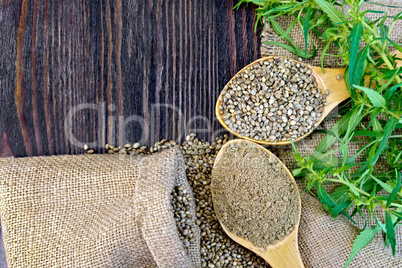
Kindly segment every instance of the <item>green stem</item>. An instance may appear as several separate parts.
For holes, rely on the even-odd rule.
[[[384,49],[381,47],[376,46],[378,45],[373,45],[373,48],[378,52],[380,56],[384,61],[384,62],[386,65],[390,70],[394,70],[394,68],[392,64],[389,60],[387,56],[384,52]],[[378,35],[376,31],[372,29],[370,25],[368,25],[364,20],[363,22],[363,26],[371,33],[372,33],[375,38],[378,38]],[[401,80],[399,76],[396,76],[395,79],[397,83],[401,83]]]
[[[392,36],[391,35],[392,30],[395,25],[397,21],[398,20],[394,20],[390,27],[388,32],[388,36]]]
[[[379,46],[373,46],[376,51],[378,52],[380,56],[383,60],[386,65],[390,70],[394,70],[395,69],[392,64],[389,60],[386,54],[385,54],[383,49],[378,47]],[[399,76],[395,76],[395,79],[397,83],[401,83],[401,80]]]
[[[378,37],[378,36],[377,32],[373,29],[363,20],[362,21],[363,25],[366,29],[367,30],[376,38]]]
[[[335,182],[343,184],[347,186],[351,187],[360,193],[364,195],[369,197],[371,195],[366,192],[358,188],[353,185],[349,184],[346,182],[340,179],[339,180],[335,179],[325,179],[325,181]]]
[[[383,115],[390,116],[391,116],[398,120],[400,120],[401,116],[400,115],[389,110],[386,111],[386,113],[388,113]],[[366,106],[370,109],[376,108],[374,106],[369,103],[365,103],[365,107]],[[365,115],[365,116],[370,114],[370,112],[367,112]]]

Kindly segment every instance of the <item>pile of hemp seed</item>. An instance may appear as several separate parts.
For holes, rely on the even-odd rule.
[[[233,131],[243,136],[257,140],[261,140],[273,142],[293,140],[308,133],[316,127],[322,115],[324,107],[327,103],[325,98],[329,93],[328,88],[323,95],[313,75],[311,66],[288,59],[275,57],[267,60],[262,60],[253,64],[248,68],[234,76],[221,92],[219,109],[221,117],[226,125]]]
[[[171,195],[171,202],[173,210],[175,222],[179,233],[179,237],[183,244],[185,250],[189,250],[190,242],[195,241],[194,232],[192,228],[192,223],[191,219],[192,217],[190,207],[190,203],[192,199],[189,193],[181,186],[175,186]]]
[[[200,243],[201,262],[203,267],[213,268],[228,267],[269,267],[267,263],[259,256],[238,244],[228,237],[221,227],[213,208],[212,196],[210,188],[211,180],[211,173],[215,158],[222,146],[229,141],[229,135],[215,137],[211,143],[198,139],[195,133],[190,133],[180,147],[186,166],[186,175],[194,195],[196,206],[196,219],[195,223],[199,226],[201,234]],[[179,187],[176,187],[172,193],[172,205],[177,228],[184,247],[186,250],[194,234],[188,224],[185,224],[186,215],[189,215],[189,206],[184,203],[183,198],[189,198]],[[138,143],[134,144],[127,144],[123,146],[115,146],[107,144],[105,147],[109,154],[120,154],[143,155],[161,151],[172,147],[177,144],[173,141],[165,139],[155,143],[153,147],[142,146]],[[94,153],[94,150],[85,146],[86,153]]]

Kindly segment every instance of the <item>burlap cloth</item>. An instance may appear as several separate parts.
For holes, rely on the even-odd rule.
[[[139,157],[120,155],[89,155],[24,158],[0,158],[0,209],[7,260],[10,267],[191,267],[200,265],[199,242],[199,228],[194,225],[196,241],[192,243],[189,250],[184,249],[178,235],[170,202],[170,195],[175,185],[180,185],[191,193],[191,189],[185,177],[183,160],[178,148],[145,157]],[[302,192],[302,213],[299,231],[299,247],[305,267],[342,267],[350,254],[353,242],[359,229],[341,215],[336,221],[323,210],[319,201],[308,193]],[[392,257],[390,249],[384,249],[384,242],[380,236],[376,238],[354,258],[350,267],[402,267],[401,250],[402,231],[400,227],[397,231],[398,248],[396,257]],[[315,133],[296,145],[301,154],[311,153],[322,138],[323,134]],[[261,56],[278,55],[294,58],[294,55],[279,47],[261,46]],[[292,151],[290,147],[282,147],[278,154],[290,170],[293,164]],[[295,29],[291,34],[299,47],[303,47],[304,43],[301,32]],[[268,39],[276,41],[276,36],[266,27],[263,40]],[[331,119],[324,122],[321,127],[328,129],[337,119]],[[303,62],[319,66],[319,56]],[[327,59],[324,66],[334,67],[335,62]],[[195,215],[195,205],[193,202],[191,210],[193,223]],[[399,41],[399,31],[395,31],[393,39]],[[290,21],[284,17],[280,24],[285,25]],[[399,4],[394,1],[383,1],[382,3]],[[389,8],[390,14],[395,14],[395,10]],[[355,218],[363,228],[361,219]],[[303,185],[299,181],[299,187],[303,190]],[[356,150],[358,144],[349,151]]]
[[[358,228],[364,228],[364,221],[359,214],[353,218],[357,223],[357,228],[342,215],[335,222],[331,216],[322,209],[319,200],[304,191],[302,195],[302,218],[299,233],[299,244],[305,267],[342,267],[351,252],[353,242],[358,232]],[[390,248],[384,249],[383,234],[380,232],[373,241],[356,256],[350,267],[402,267],[402,226],[396,230],[397,248],[397,253],[395,257],[391,257]],[[266,25],[263,30],[262,35],[261,57],[275,55],[293,58],[298,57],[281,47],[264,44],[264,41],[273,41],[287,43],[283,39],[279,39],[275,32]],[[296,144],[297,151],[303,155],[311,155],[324,136],[322,133],[315,132],[308,137]],[[287,167],[291,170],[294,164],[294,154],[291,146],[284,146],[274,149]],[[391,17],[399,13],[402,9],[384,7],[365,2],[361,8],[386,11]],[[300,48],[304,48],[304,37],[299,27],[295,26],[290,34],[296,45]],[[324,120],[318,129],[324,129],[329,130],[339,120],[336,109],[329,119]],[[401,43],[402,23],[400,19],[395,26],[391,38],[398,43]],[[320,58],[323,45],[318,45],[317,56],[310,59],[301,60],[310,65],[320,66]],[[334,57],[325,56],[324,67],[339,67],[339,61]],[[352,155],[366,143],[357,142],[349,144],[349,154]],[[289,17],[283,16],[277,20],[285,30],[293,19]],[[376,1],[385,5],[402,6],[402,1]],[[384,212],[378,207],[377,215],[384,222]],[[380,14],[369,13],[365,14],[372,19],[378,18]],[[327,53],[336,54],[335,48],[331,47]],[[303,182],[297,181],[301,190],[305,189]],[[376,167],[382,169],[387,169],[386,165],[381,164]],[[361,155],[355,160],[358,162],[362,161]],[[331,192],[332,185],[326,188]],[[390,25],[392,21],[388,20],[386,24]],[[318,39],[313,37],[315,44]]]
[[[170,195],[175,185],[180,186],[192,194],[191,188],[186,180],[183,158],[179,149],[175,148],[161,153],[143,157],[119,155],[88,155],[23,158],[0,158],[0,208],[7,262],[10,267],[176,267],[200,267],[199,238],[199,228],[194,224],[195,216],[195,203],[191,204],[192,223],[196,238],[187,252],[179,238],[173,214]]]
[[[283,43],[290,44],[282,39],[278,38],[277,34],[266,24],[262,32],[261,49],[261,56],[266,56],[277,55],[297,59],[296,55],[283,48],[278,46],[268,45],[264,42],[269,41],[273,41]],[[314,34],[311,34],[312,39],[317,48],[317,53],[315,57],[308,59],[303,59],[302,61],[314,66],[321,66],[321,53],[324,46]],[[362,4],[361,10],[375,10],[387,12],[389,16],[396,16],[402,9],[398,8],[391,8],[380,6],[367,2]],[[288,35],[293,39],[296,46],[304,50],[305,45],[304,40],[304,36],[297,24],[296,24]],[[398,20],[396,23],[390,36],[392,40],[399,44],[401,40],[402,30],[402,20]],[[326,56],[324,62],[324,67],[333,68],[340,67],[341,62],[339,61],[337,57],[330,56]],[[294,18],[294,16],[281,16],[280,19],[276,19],[282,29],[286,30]],[[402,1],[394,0],[386,0],[382,1],[374,1],[386,5],[402,7]],[[366,17],[375,20],[384,14],[366,13]],[[337,54],[336,47],[332,43],[326,54]],[[392,22],[392,18],[388,18],[386,23],[389,27]],[[308,46],[308,50],[312,53],[312,47],[310,43]],[[346,7],[345,10],[349,10]]]

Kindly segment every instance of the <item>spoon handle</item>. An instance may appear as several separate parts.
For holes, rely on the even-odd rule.
[[[325,89],[329,90],[331,94],[328,96],[327,101],[329,103],[336,102],[340,103],[350,97],[350,95],[347,89],[345,82],[343,78],[345,70],[345,68],[325,68],[323,73],[322,68],[316,66],[312,68],[317,75],[316,79],[321,79],[323,85],[325,85]],[[398,51],[394,52],[392,54],[399,58],[402,58],[402,52]],[[402,67],[402,61],[397,61],[397,67]]]
[[[349,98],[350,96],[349,92],[347,91],[347,87],[345,82],[344,77],[345,68],[325,68],[324,71],[319,67],[312,67],[316,77],[316,80],[320,82],[323,87],[324,91],[329,90],[330,94],[328,95],[326,100],[328,104],[324,109],[323,113],[322,118],[324,118],[336,107],[343,101]]]
[[[396,55],[397,58],[402,58],[402,52],[398,51],[394,52],[396,51],[390,53],[393,55]],[[397,61],[396,65],[398,66],[396,67],[402,67],[402,61]]]
[[[304,266],[299,252],[297,238],[297,227],[287,238],[285,242],[271,248],[262,254],[258,254],[265,260],[269,263],[271,267],[276,268],[304,268]]]
[[[320,67],[313,67],[314,72],[316,73],[318,77],[322,82],[325,87],[324,89],[330,91],[330,94],[327,99],[328,102],[337,101],[341,102],[346,99],[350,97],[350,95],[347,89],[344,77],[345,68],[324,68],[324,73]]]

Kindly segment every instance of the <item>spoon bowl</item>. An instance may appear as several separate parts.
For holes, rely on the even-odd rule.
[[[281,161],[267,149],[259,145],[255,145],[263,152],[266,153],[267,157],[274,156],[278,162],[282,163],[282,168],[284,169],[296,188],[298,199],[298,216],[293,229],[288,235],[284,236],[282,240],[277,240],[274,244],[270,245],[266,248],[262,248],[255,246],[252,242],[240,237],[226,228],[222,223],[221,219],[217,216],[220,223],[223,229],[230,238],[239,244],[252,251],[263,258],[265,260],[274,268],[295,268],[304,267],[301,258],[298,247],[297,237],[300,220],[301,210],[301,203],[300,194],[296,183],[291,173]],[[227,147],[234,143],[249,143],[249,141],[238,139],[227,142],[222,148],[221,148],[215,160],[214,166],[217,165],[225,154]],[[214,198],[215,193],[214,189],[211,188],[212,195]],[[214,181],[214,175],[210,180]]]
[[[324,107],[321,118],[316,122],[318,126],[330,112],[342,102],[350,97],[350,96],[343,78],[345,68],[324,68],[324,73],[320,67],[312,67],[312,72],[317,84],[317,89],[321,90],[322,95],[328,89],[330,93],[327,97],[326,102],[329,104]],[[226,124],[224,119],[223,119],[219,109],[223,97],[222,93],[218,98],[215,108],[216,117],[223,127],[231,133],[236,136],[243,139],[266,145],[286,145],[290,144],[290,140],[273,142],[265,140],[258,140],[244,136],[234,131]],[[262,61],[266,61],[270,59],[277,58],[277,56],[271,56],[259,59],[253,62],[242,69],[225,85],[225,87],[240,73],[241,73],[253,65]],[[291,141],[296,142],[303,139],[314,131],[315,127],[313,127],[309,132]],[[295,63],[299,63],[305,65],[304,63],[292,59]],[[279,58],[287,59],[288,58],[280,57]]]
[[[328,114],[342,102],[350,97],[350,95],[348,91],[343,77],[346,68],[324,68],[324,72],[321,67],[312,66],[312,74],[315,78],[317,85],[317,89],[321,90],[323,95],[327,89],[329,92],[326,101],[329,105],[324,106],[321,118],[316,121],[317,126],[325,119]],[[219,111],[219,107],[221,103],[221,99],[223,98],[222,93],[218,98],[215,109],[216,116],[223,127],[231,133],[236,136],[243,139],[266,145],[286,145],[290,144],[290,140],[273,142],[265,140],[258,140],[243,136],[229,128]],[[279,56],[269,56],[256,60],[239,71],[225,86],[225,87],[240,73],[244,71],[254,64],[274,58]],[[390,53],[397,57],[396,67],[402,67],[402,61],[399,60],[402,58],[402,52],[398,51],[395,51]],[[309,132],[291,141],[293,142],[300,141],[312,133],[316,127],[312,127]],[[295,63],[306,64],[292,59]],[[366,82],[371,79],[366,75]],[[290,59],[283,57],[278,57],[284,59]]]

